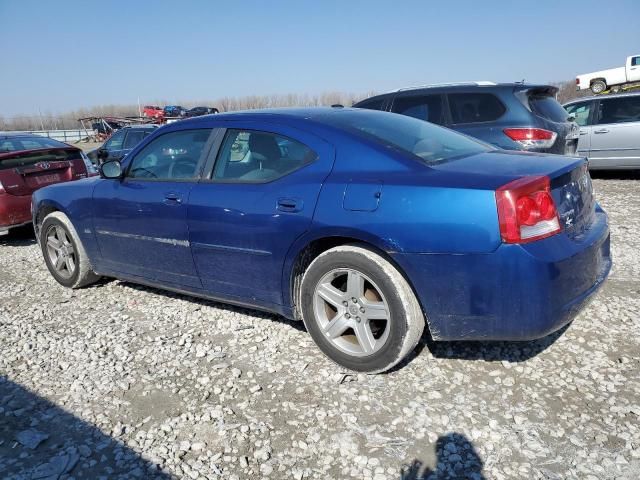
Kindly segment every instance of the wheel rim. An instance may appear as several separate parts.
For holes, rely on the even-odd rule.
[[[361,357],[374,354],[384,346],[388,338],[390,329],[390,313],[388,304],[380,288],[368,276],[356,270],[343,268],[330,271],[317,283],[314,294],[314,314],[321,332],[332,345],[348,355]]]
[[[46,249],[51,264],[56,272],[63,278],[69,278],[74,274],[76,267],[76,256],[74,248],[65,230],[59,226],[53,225],[47,230],[46,237]]]
[[[599,93],[603,91],[604,90],[604,86],[602,83],[598,82],[596,82],[595,84],[594,82],[593,89],[594,93]]]

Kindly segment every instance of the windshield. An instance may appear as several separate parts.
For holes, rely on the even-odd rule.
[[[327,114],[320,118],[324,123],[344,129],[356,134],[379,142],[385,145],[391,144],[406,153],[412,154],[427,164],[441,163],[457,157],[466,156],[490,150],[489,146],[447,129],[430,123],[407,116],[370,110],[350,110]]]
[[[29,136],[16,136],[14,137],[0,137],[0,153],[23,150],[30,150],[48,148],[67,148],[70,146],[45,137]]]

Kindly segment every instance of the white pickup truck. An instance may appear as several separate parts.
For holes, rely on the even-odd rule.
[[[628,56],[624,67],[614,68],[596,72],[579,75],[576,78],[576,84],[577,90],[591,89],[593,93],[598,94],[603,92],[608,89],[613,87],[613,90],[618,90],[623,85],[636,82],[640,82],[640,55]]]

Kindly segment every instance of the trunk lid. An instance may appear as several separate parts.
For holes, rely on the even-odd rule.
[[[50,148],[31,150],[14,151],[0,154],[0,180],[6,193],[13,195],[28,195],[39,188],[52,184],[79,179],[87,176],[86,168],[79,149],[72,147],[67,148]]]
[[[473,182],[467,182],[468,186],[472,184],[477,188],[496,189],[514,180],[527,176],[547,175],[550,179],[552,194],[555,201],[563,231],[571,238],[581,235],[589,228],[595,219],[595,199],[586,160],[581,158],[533,153],[495,150],[491,152],[474,155],[431,166],[435,170],[442,173],[453,173],[466,178],[470,174],[475,177]]]

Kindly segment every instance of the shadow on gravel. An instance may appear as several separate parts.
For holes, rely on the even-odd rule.
[[[36,243],[35,235],[31,225],[25,226],[13,229],[6,233],[0,235],[0,245],[5,246],[29,246]]]
[[[401,472],[400,480],[434,480],[455,479],[486,480],[482,473],[483,463],[470,440],[464,435],[454,432],[439,437],[436,443],[435,451],[437,458],[437,464],[433,470],[425,466],[421,460],[416,459],[409,465],[403,468]]]
[[[177,293],[123,280],[117,280],[126,287],[167,297],[179,299],[187,301],[196,305],[205,306],[228,311],[232,313],[238,313],[258,318],[262,320],[274,320],[289,325],[293,328],[300,331],[306,332],[306,329],[302,321],[292,321],[280,315],[255,309],[239,307],[233,305],[184,294]],[[239,325],[240,329],[247,328],[247,325]]]
[[[596,170],[591,170],[590,174],[593,179],[625,180],[640,180],[640,170],[612,170],[608,171]]]
[[[38,479],[55,480],[67,478],[85,479],[155,479],[168,480],[172,478],[119,441],[105,434],[93,425],[79,419],[52,403],[0,375],[0,477],[4,479]]]

